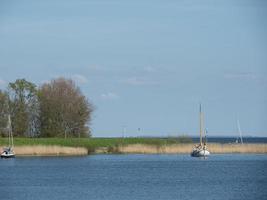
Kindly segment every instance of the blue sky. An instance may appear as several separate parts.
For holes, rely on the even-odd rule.
[[[121,136],[123,127],[126,127],[126,136],[163,136],[183,134],[198,135],[198,103],[202,102],[205,115],[205,123],[210,136],[227,135],[237,135],[237,120],[238,118],[244,135],[267,136],[267,0],[169,0],[165,1],[155,0],[87,0],[64,0],[53,1],[19,0],[7,1],[1,0],[0,5],[0,88],[5,88],[8,82],[13,81],[17,78],[25,78],[39,85],[53,78],[63,76],[74,79],[88,98],[92,101],[96,108],[93,117],[92,126],[93,136]]]

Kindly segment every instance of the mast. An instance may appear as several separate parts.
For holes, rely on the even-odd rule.
[[[9,143],[9,147],[10,145],[13,149],[13,141],[12,128],[10,115],[8,115],[8,131]]]
[[[8,103],[7,104],[9,113],[8,116],[8,130],[9,144],[9,148],[11,144],[12,149],[14,145],[13,139],[12,126],[11,122],[10,109],[9,104],[10,100],[8,95]]]
[[[200,105],[200,144],[202,147],[202,129],[203,131],[202,122],[202,116],[201,103]]]
[[[241,143],[242,145],[243,143],[242,134],[240,126],[239,120],[237,120],[237,123],[239,135]]]
[[[10,126],[10,118],[8,114],[7,128],[8,132],[8,146],[12,145],[11,144],[11,138],[10,135],[11,137]]]

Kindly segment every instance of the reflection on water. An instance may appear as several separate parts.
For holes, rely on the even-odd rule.
[[[0,189],[1,199],[82,199],[106,199],[115,200],[122,199],[126,200],[141,199],[165,199],[245,199],[266,199],[267,193],[267,155],[235,154],[229,154],[227,155],[213,155],[206,159],[193,158],[188,155],[97,155],[82,157],[29,157],[4,160],[0,160],[0,170],[1,184]]]

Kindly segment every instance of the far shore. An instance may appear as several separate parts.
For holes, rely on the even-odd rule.
[[[120,146],[118,147],[117,152],[122,153],[128,153],[155,154],[188,154],[191,152],[194,145],[192,144],[177,144],[158,146],[152,145],[136,144],[132,144],[134,145]],[[210,143],[209,145],[208,143],[208,148],[212,155],[213,154],[223,154],[242,153],[249,153],[262,154],[266,154],[267,152],[267,144],[228,144]]]
[[[17,157],[18,156],[81,156],[88,155],[88,151],[86,148],[82,147],[69,147],[65,146],[49,145],[27,145],[23,146],[18,146],[14,147],[14,151]]]
[[[14,149],[16,156],[82,156],[90,154],[188,154],[191,152],[194,144],[169,144],[165,145],[143,144],[138,144],[118,145],[111,147],[98,147],[94,149],[89,149],[85,147],[76,147],[53,145],[25,145],[15,146]],[[211,154],[227,154],[244,153],[251,154],[249,153],[260,154],[267,154],[267,144],[229,144],[209,143],[208,147]]]

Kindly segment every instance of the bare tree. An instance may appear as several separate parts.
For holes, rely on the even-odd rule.
[[[72,80],[67,79],[63,78],[53,79],[50,83],[43,84],[39,90],[39,100],[41,116],[41,136],[48,137],[52,137],[56,136],[61,137],[84,137],[90,135],[90,131],[89,126],[91,119],[91,114],[93,111],[93,107]]]

